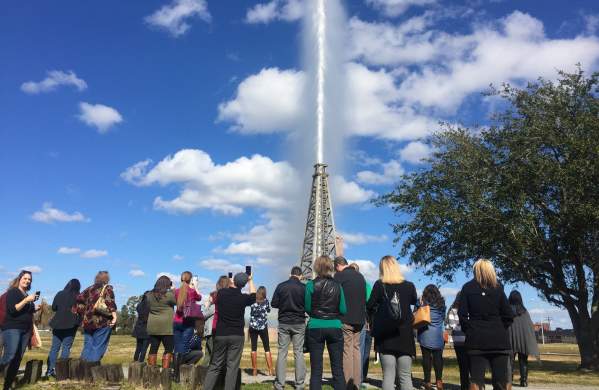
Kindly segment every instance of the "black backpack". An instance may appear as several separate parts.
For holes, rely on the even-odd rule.
[[[401,302],[399,292],[395,291],[391,296],[388,295],[385,284],[382,285],[384,294],[383,302],[379,304],[374,315],[373,322],[373,327],[371,331],[373,337],[377,338],[391,336],[397,334],[402,316],[401,309]]]

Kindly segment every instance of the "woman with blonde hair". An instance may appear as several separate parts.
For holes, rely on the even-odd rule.
[[[497,280],[496,273],[492,263],[485,259],[480,259],[473,264],[474,278],[462,287],[458,312],[461,328],[466,334],[465,345],[470,361],[470,390],[482,390],[484,386],[484,378],[487,365],[491,366],[493,389],[505,389],[511,386],[509,367],[509,362],[511,351],[508,329],[513,320],[514,315],[502,286]]]
[[[411,374],[412,360],[416,353],[412,324],[413,320],[412,308],[417,302],[417,293],[414,284],[405,280],[397,260],[392,256],[384,256],[381,260],[379,266],[380,276],[374,285],[369,299],[367,303],[367,310],[373,318],[372,336],[375,340],[375,350],[380,354],[383,371],[383,390],[395,390],[395,379],[399,376],[400,390],[412,390],[412,383]]]
[[[333,390],[344,390],[346,386],[343,369],[343,346],[344,342],[342,328],[341,316],[346,313],[345,295],[340,284],[333,279],[334,266],[331,258],[327,256],[319,256],[314,263],[314,270],[316,278],[307,282],[305,293],[305,310],[310,316],[308,323],[306,335],[310,358],[311,371],[310,384],[310,390],[320,390],[322,387],[323,355],[325,344],[328,350],[333,380]]]
[[[256,296],[256,302],[250,306],[249,336],[251,341],[251,355],[252,369],[253,376],[257,376],[257,346],[258,336],[261,339],[265,353],[265,356],[269,375],[274,375],[273,369],[272,358],[269,345],[268,325],[267,316],[271,309],[269,301],[266,297],[267,294],[265,286],[261,286],[257,289]]]
[[[181,282],[179,288],[175,289],[176,309],[173,318],[174,362],[173,360],[174,376],[175,382],[178,382],[180,361],[183,354],[189,352],[189,345],[194,334],[195,322],[201,315],[201,308],[195,303],[201,300],[201,295],[197,292],[192,273],[188,271],[184,271],[181,275],[180,280]]]

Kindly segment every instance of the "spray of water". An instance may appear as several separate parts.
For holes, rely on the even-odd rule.
[[[325,0],[317,0],[317,13],[316,17],[317,39],[317,79],[317,163],[323,163],[324,158],[323,153],[324,132],[325,94],[325,83],[326,65],[325,50],[326,28],[326,19]]]

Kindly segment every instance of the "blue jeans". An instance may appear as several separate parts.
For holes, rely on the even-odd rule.
[[[96,362],[101,360],[106,351],[111,334],[112,328],[110,327],[104,327],[92,331],[88,330],[84,330],[84,344],[80,359],[91,362]]]
[[[52,342],[49,353],[48,358],[48,365],[47,369],[48,373],[53,373],[54,371],[59,351],[63,348],[60,356],[61,359],[65,359],[69,358],[71,348],[77,331],[77,327],[69,329],[57,329],[53,330],[52,335]]]
[[[9,388],[17,375],[21,361],[31,337],[31,330],[26,331],[19,329],[5,329],[2,333],[4,344],[4,352],[2,357],[0,360],[0,365],[4,366],[8,365],[5,378],[4,388]]]
[[[360,337],[360,341],[362,361],[362,382],[364,383],[366,378],[367,378],[369,366],[369,360],[372,343],[372,337],[370,331],[363,327],[361,333]]]
[[[190,349],[190,343],[194,333],[195,324],[190,324],[185,322],[179,323],[173,322],[174,353],[180,353],[182,354],[188,352]]]
[[[333,378],[333,390],[345,390],[346,386],[343,369],[343,356],[344,340],[341,328],[317,328],[307,330],[307,339],[309,348],[311,369],[310,386],[310,390],[322,390],[323,355],[325,344],[329,353],[330,365]]]

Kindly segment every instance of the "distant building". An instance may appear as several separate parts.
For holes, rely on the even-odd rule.
[[[551,330],[550,327],[550,323],[546,322],[536,322],[538,323],[534,323],[534,326],[535,332],[541,332],[541,328],[543,331],[543,332],[547,332]]]

